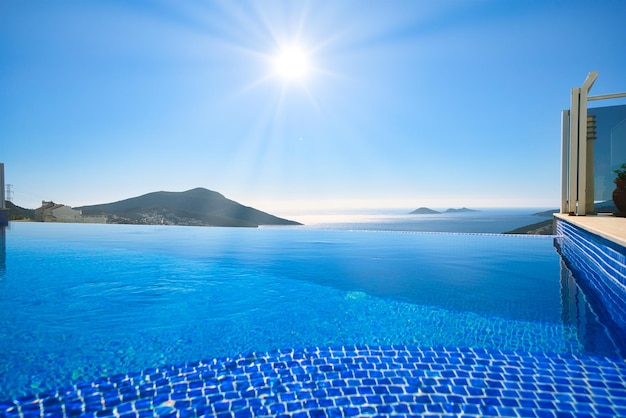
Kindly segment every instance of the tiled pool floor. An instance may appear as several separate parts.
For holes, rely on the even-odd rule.
[[[160,416],[207,416],[230,417],[275,416],[312,417],[377,416],[509,416],[532,417],[577,417],[626,416],[626,364],[625,360],[566,355],[537,354],[479,349],[428,349],[406,346],[350,346],[275,351],[145,370],[134,374],[120,375],[78,385],[62,390],[0,403],[0,417],[71,416],[112,416],[127,417]]]

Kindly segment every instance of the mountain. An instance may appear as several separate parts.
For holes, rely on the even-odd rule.
[[[300,225],[300,223],[277,217],[250,207],[245,206],[226,198],[220,193],[202,188],[197,188],[183,192],[171,192],[159,191],[112,203],[86,206],[73,208],[82,211],[83,215],[89,216],[96,215],[108,215],[108,223],[159,224],[216,226],[247,227],[256,227],[260,225]]]
[[[511,231],[505,232],[502,234],[518,234],[541,235],[553,235],[554,233],[553,219],[549,219],[536,223],[518,228]]]
[[[548,217],[552,217],[555,213],[559,213],[561,211],[558,209],[550,209],[552,210],[548,210],[532,214],[532,216]]]
[[[480,212],[477,210],[475,210],[464,207],[463,207],[459,209],[452,208],[448,209],[443,213],[456,213],[475,212]]]
[[[440,214],[440,212],[424,207],[421,207],[409,213],[410,214]]]
[[[532,216],[550,217],[550,219],[524,226],[508,232],[504,232],[504,234],[523,234],[546,235],[552,235],[555,233],[553,225],[553,215],[560,212],[559,208],[535,213]],[[611,213],[617,211],[616,207],[612,201],[601,201],[594,204],[596,214],[597,213]]]

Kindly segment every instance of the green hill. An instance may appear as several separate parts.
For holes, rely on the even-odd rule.
[[[33,220],[35,216],[33,209],[26,209],[13,204],[11,201],[6,201],[5,204],[9,211],[9,221],[22,220]]]
[[[541,235],[553,235],[554,233],[553,219],[549,219],[540,222],[518,228],[508,232],[504,232],[504,234],[518,234]]]
[[[224,197],[220,193],[202,188],[197,188],[184,192],[167,192],[163,191],[150,193],[140,196],[112,203],[78,207],[74,208],[82,211],[83,215],[107,215],[110,223],[162,224],[221,226],[254,227],[261,225],[300,225],[299,223],[274,216],[250,207],[245,206]]]

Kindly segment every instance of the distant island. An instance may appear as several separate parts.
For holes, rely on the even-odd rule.
[[[480,212],[477,210],[471,209],[464,207],[463,207],[459,209],[450,208],[443,212],[446,213],[457,213],[476,212]]]
[[[446,210],[443,212],[441,212],[424,207],[421,207],[409,213],[410,214],[430,214],[453,213],[457,213],[476,212],[480,212],[477,210],[471,209],[464,207],[456,209],[454,208],[450,208]]]
[[[442,213],[425,207],[421,207],[409,213],[412,214],[438,214]]]
[[[34,210],[25,209],[8,202],[10,220],[42,221],[51,222],[90,222],[86,219],[100,219],[104,222],[118,224],[165,225],[239,227],[257,227],[263,225],[302,225],[297,222],[277,217],[253,208],[242,205],[225,197],[220,193],[203,188],[197,188],[182,192],[155,192],[117,202],[72,208],[52,202],[43,202],[42,207]]]

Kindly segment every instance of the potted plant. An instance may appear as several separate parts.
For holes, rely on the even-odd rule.
[[[617,186],[613,192],[612,198],[617,208],[617,212],[614,213],[615,216],[626,217],[626,162],[619,167],[621,168],[613,171],[616,175],[614,182]]]

